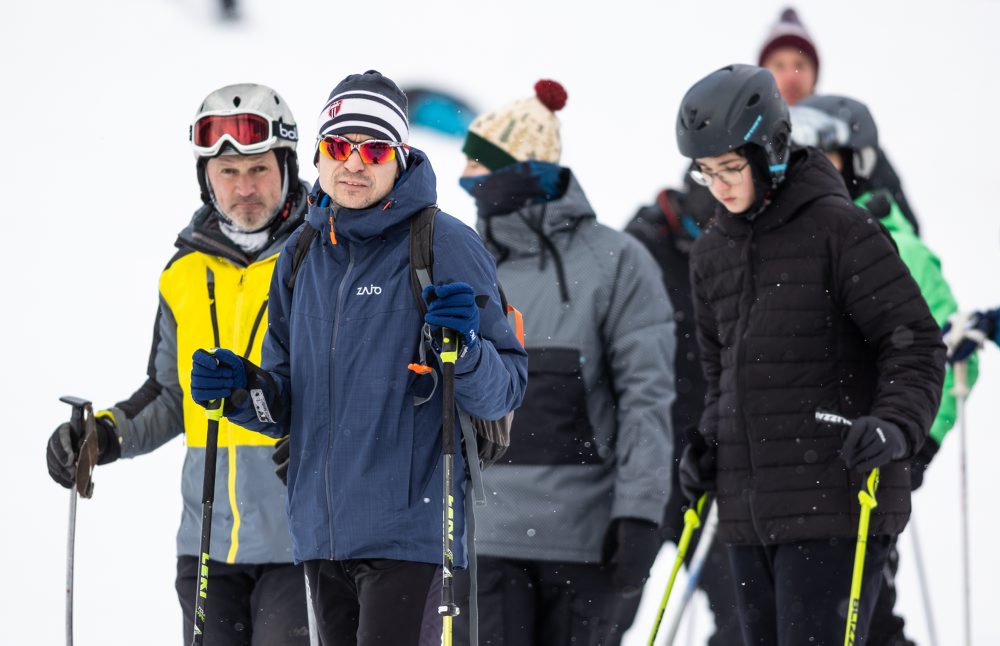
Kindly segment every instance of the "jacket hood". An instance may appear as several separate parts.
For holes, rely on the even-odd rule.
[[[494,253],[499,251],[507,257],[535,256],[543,253],[543,238],[556,238],[560,233],[573,231],[583,222],[596,223],[596,215],[583,190],[570,169],[563,169],[569,176],[566,190],[562,196],[545,203],[531,205],[507,214],[477,218],[477,229]]]
[[[821,198],[841,198],[846,205],[853,202],[839,173],[823,153],[814,148],[800,148],[793,150],[786,176],[771,202],[752,222],[742,215],[729,213],[723,209],[717,212],[716,226],[726,235],[732,237],[746,237],[752,229],[766,231],[780,226],[797,217],[807,205]]]
[[[306,218],[309,224],[321,232],[321,240],[328,241],[331,218],[334,224],[335,236],[355,242],[361,242],[378,236],[405,221],[421,210],[436,203],[436,177],[430,162],[423,152],[411,147],[407,170],[399,177],[388,195],[374,205],[364,209],[352,209],[335,205],[325,193],[317,179],[309,196],[309,209]]]
[[[249,256],[226,236],[219,228],[219,215],[213,205],[204,205],[195,212],[190,222],[178,235],[174,245],[181,249],[188,249],[226,258],[239,266],[249,266],[257,259],[269,257],[279,252],[290,234],[303,222],[306,211],[309,185],[300,178],[297,193],[290,193],[290,213],[273,232],[269,245],[253,257]]]

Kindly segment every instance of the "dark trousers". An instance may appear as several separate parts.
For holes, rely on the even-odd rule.
[[[895,583],[895,577],[898,570],[899,556],[894,539],[885,565],[882,570],[882,586],[874,609],[869,631],[869,643],[873,646],[915,646],[914,642],[906,638],[904,634],[905,621],[902,617],[895,614],[894,609],[897,597]]]
[[[304,577],[302,567],[289,564],[227,564],[210,560],[205,611],[204,646],[309,646],[309,636]],[[195,600],[199,577],[199,560],[193,556],[179,556],[177,564],[177,574],[175,585],[183,615],[183,644],[190,645],[193,634]]]
[[[698,589],[705,593],[715,622],[715,630],[708,640],[708,646],[729,646],[738,645],[742,639],[733,582],[727,553],[724,545],[714,540],[706,556],[697,584]],[[615,620],[621,632],[625,632],[632,624],[637,613],[641,597],[637,595],[633,597],[621,596]],[[701,534],[696,534],[688,547],[686,558],[686,564],[689,568]],[[646,593],[660,600],[664,589],[655,589],[647,584]],[[676,603],[682,593],[680,589],[674,588],[671,604]],[[661,631],[667,627],[661,624]]]
[[[437,611],[441,594],[441,565],[383,559],[342,560],[312,560],[304,563],[310,586],[320,642],[324,646],[441,646],[442,620]]]
[[[844,641],[856,543],[853,539],[830,539],[763,546],[727,545],[734,581],[744,645],[787,646],[840,646]],[[866,550],[855,645],[864,646],[873,609],[879,595],[882,573],[892,542],[891,536],[880,536],[868,539]]]
[[[561,645],[584,646],[618,646],[624,629],[613,620],[621,601],[621,593],[613,589],[609,572],[599,565],[591,564],[524,561],[479,557],[478,588],[480,646],[542,646]],[[455,622],[455,645],[469,645],[470,628],[468,621],[469,578],[467,570],[456,573],[456,601],[462,610]]]

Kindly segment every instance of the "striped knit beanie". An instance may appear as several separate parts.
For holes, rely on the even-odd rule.
[[[408,143],[409,131],[406,94],[390,79],[373,69],[364,73],[347,76],[332,91],[318,118],[316,159],[318,159],[318,141],[328,135],[364,134],[374,138],[404,144]],[[405,169],[407,153],[404,149],[397,149],[397,156],[401,169]]]
[[[534,160],[558,164],[561,155],[560,124],[554,113],[564,107],[568,96],[565,90],[557,81],[541,80],[535,84],[535,96],[517,101],[502,109],[480,115],[470,125],[463,148],[463,153],[493,171],[518,162]]]

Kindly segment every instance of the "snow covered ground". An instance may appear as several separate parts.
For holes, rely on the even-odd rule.
[[[315,115],[334,84],[347,74],[377,68],[402,84],[429,83],[457,91],[485,110],[528,95],[535,80],[546,77],[564,82],[570,97],[562,118],[565,164],[573,167],[603,221],[618,228],[662,185],[678,182],[683,165],[672,136],[676,106],[687,87],[710,71],[729,62],[754,62],[758,47],[782,2],[645,3],[627,0],[603,8],[523,1],[335,3],[321,0],[247,1],[242,24],[221,24],[209,0],[75,1],[7,2],[0,25],[0,74],[5,147],[0,162],[6,249],[0,258],[4,302],[0,330],[6,364],[0,384],[6,456],[0,467],[0,644],[45,645],[62,643],[67,493],[49,480],[44,463],[45,440],[70,411],[57,397],[75,393],[103,407],[130,394],[143,380],[155,308],[158,273],[173,253],[172,241],[199,202],[187,136],[188,123],[203,96],[219,85],[247,81],[266,83],[282,93],[297,115],[305,143],[313,138]],[[820,90],[853,95],[870,104],[887,148],[959,300],[968,309],[1000,303],[1000,223],[995,208],[997,131],[1000,0],[973,0],[933,3],[810,0],[797,5],[821,52]],[[174,580],[174,535],[180,513],[179,478],[183,447],[178,439],[150,456],[97,469],[95,498],[79,502],[76,579],[77,644],[177,645],[183,641]],[[994,547],[1000,524],[996,511],[1000,352],[986,351],[982,379],[968,406],[974,644],[1000,644],[1000,626],[993,616],[1000,557]],[[959,452],[956,434],[946,442],[915,501],[940,644],[960,644],[962,616],[958,494]],[[440,180],[440,205],[471,223],[473,207],[455,181],[463,164],[457,141],[415,130],[411,143],[428,150]],[[901,540],[900,605],[915,639],[928,644],[911,541]],[[643,645],[674,553],[668,546],[659,559],[629,645]],[[711,619],[698,599],[691,643],[706,633]],[[315,178],[306,149],[300,154],[306,178]]]

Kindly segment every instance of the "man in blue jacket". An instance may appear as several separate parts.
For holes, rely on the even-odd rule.
[[[452,328],[463,338],[455,369],[455,404],[468,414],[497,420],[520,404],[527,380],[527,357],[501,309],[494,260],[473,230],[442,211],[436,215],[433,238],[433,288],[427,288],[427,314],[422,321],[410,282],[409,219],[436,202],[436,180],[428,158],[408,145],[407,99],[395,83],[374,70],[348,77],[335,87],[320,114],[316,155],[319,179],[311,194],[307,224],[294,233],[279,261],[270,290],[268,331],[259,368],[227,350],[199,351],[193,356],[192,395],[197,402],[226,397],[225,412],[230,421],[274,437],[289,435],[288,516],[296,562],[304,562],[323,644],[426,644],[440,640],[439,604],[442,554],[442,398],[433,375],[407,370],[420,356],[423,326]],[[464,460],[460,451],[455,457],[455,566],[464,567]],[[307,226],[317,230],[293,275],[293,258]]]

